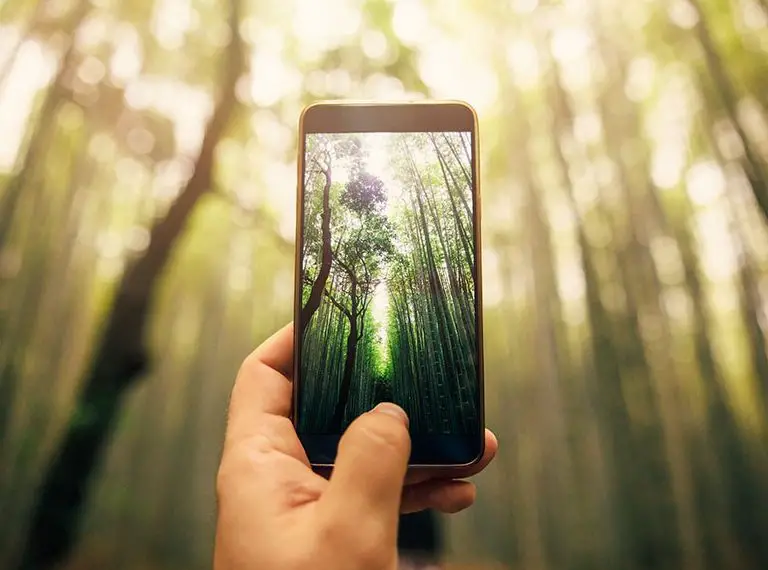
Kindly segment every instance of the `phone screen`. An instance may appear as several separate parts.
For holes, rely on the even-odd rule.
[[[353,419],[384,401],[396,402],[409,414],[411,436],[470,436],[482,430],[480,405],[477,278],[476,265],[475,189],[472,131],[413,132],[306,133],[305,137],[300,255],[299,384],[296,401],[297,429],[300,435],[339,435]]]

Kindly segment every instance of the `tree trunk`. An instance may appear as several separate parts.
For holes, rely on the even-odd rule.
[[[744,151],[745,170],[753,195],[766,223],[768,223],[768,177],[765,171],[758,153],[751,142],[738,117],[738,96],[732,82],[728,76],[708,27],[706,19],[699,0],[690,0],[690,5],[694,7],[698,15],[698,20],[695,29],[704,54],[709,74],[731,124],[739,138]]]
[[[467,185],[470,187],[472,186],[471,178],[469,174],[461,161],[459,154],[447,135],[444,132],[443,137],[460,168]]]
[[[453,392],[449,387],[449,381],[446,377],[444,362],[443,349],[438,332],[437,313],[430,301],[430,289],[427,283],[427,272],[424,249],[414,216],[408,216],[410,238],[416,245],[412,251],[413,268],[408,274],[407,279],[414,304],[414,322],[417,326],[421,348],[419,355],[423,373],[422,380],[428,388],[431,397],[423,405],[432,407],[434,417],[439,418],[441,433],[450,433],[453,428],[452,422],[454,418],[452,411],[457,403]],[[417,205],[412,201],[412,209],[416,211]]]
[[[710,445],[718,455],[725,487],[724,498],[728,504],[728,520],[741,555],[751,567],[759,568],[768,567],[768,545],[763,534],[768,522],[768,494],[764,489],[765,463],[760,461],[758,454],[754,454],[749,441],[740,430],[727,401],[727,390],[716,383],[704,392],[708,397],[711,437]],[[763,388],[768,384],[768,362],[765,351],[765,336],[760,326],[758,308],[763,305],[760,293],[756,286],[754,261],[746,247],[746,241],[741,229],[742,219],[738,214],[738,199],[734,195],[735,188],[731,188],[722,201],[733,245],[738,253],[739,308],[749,341],[752,370],[755,380],[763,382]],[[720,151],[709,125],[702,124],[701,129],[720,167],[726,170],[727,161]],[[706,348],[706,333],[697,334],[697,352],[703,365],[705,361],[699,351]],[[708,372],[716,375],[711,382],[719,381],[718,370],[715,366]],[[716,364],[711,355],[712,362],[708,363],[710,368]],[[706,319],[700,326],[707,327]]]
[[[198,326],[195,355],[190,357],[185,371],[180,373],[185,377],[183,386],[169,388],[174,391],[178,390],[177,402],[183,410],[180,420],[171,433],[169,444],[163,446],[167,462],[162,505],[159,511],[159,519],[153,530],[158,535],[166,534],[166,541],[160,546],[170,558],[176,553],[184,553],[182,559],[191,560],[189,545],[194,537],[190,533],[189,523],[194,520],[196,506],[190,499],[192,492],[192,478],[187,475],[194,470],[199,443],[195,429],[201,417],[205,385],[210,377],[215,377],[216,373],[209,364],[215,360],[220,341],[224,337],[227,293],[222,279],[215,277],[225,275],[225,264],[220,260],[217,269],[206,284],[200,304],[201,319]]]
[[[41,1],[36,3],[34,11],[26,23],[24,31],[9,51],[5,61],[0,69],[0,94],[2,94],[5,86],[5,82],[10,74],[22,45],[29,37],[31,32],[37,24],[46,7],[46,3]],[[0,10],[0,21],[7,21],[3,14],[4,10],[12,2],[5,2],[4,6]]]
[[[243,51],[237,31],[239,22],[239,0],[232,0],[230,26],[234,36],[225,52],[226,60],[221,92],[212,116],[208,124],[192,176],[165,216],[151,230],[149,246],[142,256],[129,266],[117,288],[112,306],[106,318],[102,340],[93,357],[93,363],[77,401],[60,447],[54,452],[52,462],[44,477],[32,518],[19,568],[23,570],[39,570],[56,566],[69,554],[74,545],[89,486],[118,415],[123,398],[127,390],[148,366],[148,356],[144,338],[151,305],[154,300],[155,288],[173,250],[199,200],[210,188],[215,147],[220,139],[236,104],[235,85],[243,66]]]
[[[430,139],[437,155],[447,193],[449,198],[457,232],[459,235],[467,264],[470,269],[470,274],[474,285],[474,269],[475,263],[473,251],[475,249],[469,245],[470,241],[466,234],[465,228],[461,218],[449,183],[445,165],[439,149],[435,141],[434,136],[430,134]],[[474,331],[474,324],[472,316],[467,321],[468,331]],[[463,295],[461,297],[462,301],[466,300]],[[470,224],[472,223],[472,219],[470,215]],[[466,306],[465,301],[461,306]]]
[[[64,27],[69,28],[69,42],[61,59],[58,71],[46,95],[40,111],[38,120],[25,153],[19,172],[12,177],[0,198],[0,253],[4,250],[22,192],[31,175],[33,176],[38,165],[45,162],[44,157],[49,140],[56,124],[55,117],[62,100],[63,84],[65,77],[71,70],[75,53],[75,42],[74,37],[76,29],[88,12],[91,6],[90,2],[81,0],[67,19]]]
[[[352,306],[348,318],[350,325],[350,329],[347,337],[346,354],[344,364],[344,370],[338,394],[338,398],[330,424],[330,431],[335,432],[340,431],[343,424],[344,415],[349,398],[354,366],[356,358],[358,341],[359,341],[357,320],[358,316],[357,312],[358,310],[356,296],[356,283],[353,277],[352,294]]]
[[[638,327],[637,308],[624,270],[626,263],[621,253],[616,256],[622,288],[628,293],[626,310],[622,316],[614,318],[604,305],[597,253],[589,244],[579,208],[572,191],[568,160],[561,145],[561,136],[567,135],[572,138],[574,116],[569,98],[561,82],[561,72],[554,59],[548,56],[551,69],[549,90],[552,102],[554,127],[552,135],[553,149],[561,180],[567,190],[567,198],[571,209],[580,221],[577,227],[581,263],[585,278],[587,314],[589,324],[594,382],[588,377],[585,383],[586,397],[596,412],[595,431],[608,468],[594,471],[597,480],[602,480],[606,491],[598,508],[608,525],[601,530],[605,533],[605,558],[613,563],[654,564],[659,546],[658,533],[649,515],[655,506],[637,498],[649,492],[647,480],[658,473],[648,468],[655,467],[656,449],[634,434],[638,431],[627,409],[624,394],[624,385],[633,382],[640,386],[643,404],[651,399],[648,383],[649,372]],[[593,211],[611,231],[613,241],[619,249],[619,225],[612,220],[599,201]],[[587,164],[594,159],[588,149],[575,146],[582,159]],[[616,145],[615,130],[606,133],[606,145]],[[597,95],[599,107],[603,112],[601,104],[607,96],[604,92]],[[643,448],[643,453],[637,453],[638,446]],[[596,180],[592,180],[593,185],[600,186]]]
[[[308,299],[300,314],[301,326],[301,333],[304,335],[311,318],[317,310],[320,305],[327,280],[330,273],[332,257],[331,244],[330,221],[331,214],[330,206],[331,168],[329,164],[327,170],[323,171],[326,179],[323,191],[322,236],[322,253],[321,266],[317,277],[313,285]]]
[[[428,225],[426,219],[424,202],[422,195],[426,196],[426,189],[415,164],[410,150],[404,140],[404,148],[410,164],[413,176],[422,192],[414,190],[417,199],[416,212],[418,216],[418,222],[417,227],[421,227],[424,238],[426,256],[428,284],[437,319],[437,329],[440,336],[440,344],[445,358],[443,363],[446,376],[454,377],[450,385],[455,394],[460,412],[459,422],[462,429],[471,432],[471,426],[476,417],[474,402],[469,400],[471,396],[468,392],[474,387],[467,386],[467,374],[459,359],[454,346],[457,337],[448,308],[444,289],[438,273]]]
[[[466,155],[467,163],[471,165],[472,161],[471,154],[468,143],[464,140],[464,133],[460,132],[458,136],[460,140],[465,157]]]
[[[436,201],[433,189],[430,187],[430,193],[425,195],[425,200],[433,223],[437,231],[439,243],[444,255],[450,288],[456,308],[455,314],[450,316],[458,335],[456,339],[461,346],[461,350],[457,357],[462,361],[462,365],[469,369],[475,369],[474,352],[471,335],[473,328],[470,310],[463,295],[460,290],[454,264],[451,259],[451,252],[448,246],[449,242],[445,237],[440,222],[440,217],[436,207]]]
[[[454,173],[451,169],[446,158],[439,149],[435,142],[435,148],[440,162],[443,169],[443,173],[447,172],[450,177],[456,192],[461,200],[463,208],[467,215],[467,217],[471,222],[472,218],[472,210],[464,194],[461,190],[459,182],[458,182]]]
[[[709,559],[716,560],[715,567],[727,567],[732,565],[729,555],[729,544],[742,544],[743,552],[748,553],[751,545],[742,543],[750,534],[740,529],[734,533],[728,525],[729,517],[728,506],[736,504],[733,498],[736,485],[742,489],[747,484],[743,481],[735,484],[734,472],[738,475],[739,467],[743,465],[742,443],[739,438],[738,430],[727,403],[728,397],[723,384],[723,377],[715,356],[710,337],[711,321],[699,264],[696,254],[696,241],[690,231],[692,212],[690,204],[685,200],[678,215],[672,213],[670,217],[680,251],[684,270],[686,287],[691,297],[694,346],[705,404],[706,424],[695,439],[698,452],[694,458],[697,485],[703,519],[710,523],[702,525],[703,549]]]

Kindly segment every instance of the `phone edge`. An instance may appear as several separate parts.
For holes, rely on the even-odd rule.
[[[297,371],[299,366],[300,324],[297,320],[300,316],[301,285],[300,281],[302,240],[304,221],[303,202],[305,139],[304,124],[306,116],[313,108],[325,106],[392,106],[449,104],[461,106],[469,110],[472,116],[472,136],[473,152],[472,169],[475,182],[473,186],[474,211],[475,265],[477,283],[476,292],[476,321],[478,341],[478,363],[479,413],[481,426],[478,453],[472,460],[459,464],[428,464],[408,463],[408,468],[449,469],[459,469],[469,467],[481,461],[485,453],[485,432],[487,428],[485,418],[485,360],[483,300],[482,243],[482,218],[480,164],[479,121],[475,108],[466,101],[455,99],[435,100],[426,99],[413,101],[339,100],[321,100],[310,103],[302,109],[298,120],[296,211],[296,228],[294,266],[294,342],[291,419],[294,428],[298,429],[296,413],[298,402]],[[335,464],[315,463],[310,460],[310,465],[314,468],[333,468]]]

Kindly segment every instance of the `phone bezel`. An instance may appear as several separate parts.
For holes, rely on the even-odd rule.
[[[406,102],[374,102],[322,101],[311,104],[304,108],[300,117],[297,168],[296,238],[294,289],[294,340],[292,421],[297,428],[297,414],[300,383],[301,328],[298,321],[301,310],[301,252],[303,248],[304,220],[304,162],[306,135],[312,133],[415,132],[471,132],[473,185],[473,234],[475,249],[475,308],[477,351],[477,373],[479,396],[479,430],[477,434],[463,435],[426,435],[412,434],[412,448],[409,468],[448,468],[465,467],[480,461],[485,450],[484,351],[483,335],[481,217],[478,124],[476,112],[468,103],[456,100],[432,101]],[[313,467],[333,467],[341,435],[329,434],[298,434]]]

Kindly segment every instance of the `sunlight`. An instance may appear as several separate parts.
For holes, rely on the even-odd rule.
[[[562,64],[570,64],[585,57],[592,42],[592,37],[586,30],[574,27],[563,27],[555,31],[551,44],[552,53],[556,60]]]
[[[251,55],[250,88],[250,94],[254,103],[261,106],[272,106],[283,98],[298,92],[301,85],[302,78],[295,68],[288,66],[279,51],[255,48]]]
[[[645,130],[651,139],[655,142],[652,156],[651,175],[655,185],[663,189],[671,189],[679,183],[682,176],[688,151],[687,144],[691,121],[691,103],[688,91],[689,86],[685,78],[674,68],[666,72],[662,79],[664,87],[655,106],[651,110],[646,120]]]
[[[261,174],[263,177],[258,184],[263,193],[264,201],[269,204],[270,209],[274,209],[280,216],[278,229],[281,236],[291,243],[295,238],[295,218],[296,196],[294,192],[281,190],[292,188],[296,181],[296,162],[285,163],[277,161],[272,161],[263,169]]]
[[[764,115],[762,104],[751,96],[747,96],[740,99],[737,110],[738,117],[748,137],[754,144],[757,149],[768,157],[768,118]]]
[[[538,82],[541,73],[538,52],[532,43],[524,39],[516,39],[507,45],[506,53],[507,61],[512,73],[514,82],[521,88],[527,88],[534,87]]]
[[[369,173],[380,179],[383,183],[387,193],[387,199],[386,212],[388,217],[391,217],[403,201],[402,189],[399,183],[394,178],[394,172],[391,166],[388,147],[392,142],[394,136],[390,133],[372,133],[363,138],[364,149],[369,153],[367,164],[367,169]]]
[[[582,299],[586,291],[586,287],[583,270],[578,257],[574,256],[563,257],[558,263],[557,270],[558,277],[557,284],[560,296],[564,302],[575,301]]]
[[[758,0],[744,0],[740,3],[740,23],[746,28],[757,31],[765,29],[768,25],[768,10],[763,10]],[[764,40],[766,36],[762,36]]]
[[[0,25],[0,66],[4,66],[8,64],[9,58],[13,56],[13,50],[17,43],[22,40],[22,32],[16,25]]]
[[[599,114],[593,111],[582,113],[575,116],[573,128],[575,137],[583,144],[593,144],[600,141],[603,133],[602,120]]]
[[[56,57],[40,43],[35,40],[27,40],[21,46],[0,94],[0,166],[0,170],[7,171],[12,169],[26,132],[26,127],[33,110],[37,93],[50,82],[57,69]]]
[[[554,31],[549,47],[553,58],[559,63],[561,70],[561,79],[564,87],[575,92],[587,88],[594,83],[593,75],[600,72],[590,61],[590,51],[593,41],[591,33],[586,29],[576,26],[562,26]]]
[[[109,68],[111,77],[119,82],[126,81],[134,78],[140,74],[143,58],[141,41],[135,28],[129,24],[123,24],[118,27],[116,34],[117,38],[115,50],[109,62]]]
[[[106,73],[106,69],[101,60],[93,56],[86,56],[78,68],[77,72],[77,76],[79,80],[88,85],[95,85],[100,82]]]
[[[248,74],[248,90],[251,101],[259,106],[269,107],[282,100],[295,97],[300,91],[303,78],[286,53],[286,35],[284,31],[273,27],[262,26],[255,22],[251,21],[248,26],[248,34],[251,38],[250,66]]]
[[[326,82],[326,86],[329,92],[335,95],[343,96],[348,94],[352,86],[352,78],[348,71],[339,68],[331,71],[327,74]]]
[[[427,13],[422,3],[417,0],[399,2],[395,5],[392,24],[395,33],[400,40],[405,44],[413,46],[424,40],[424,33],[429,27],[429,22]]]
[[[722,196],[725,190],[725,176],[720,167],[714,161],[704,161],[693,165],[688,171],[686,175],[686,183],[690,197],[694,203],[700,206],[705,206],[713,203]]]
[[[440,98],[458,98],[466,100],[480,112],[490,107],[496,100],[498,94],[499,86],[497,74],[488,66],[483,54],[474,52],[471,48],[444,37],[436,37],[424,46],[418,65],[423,80],[430,88],[434,96]]]
[[[133,157],[127,156],[123,156],[115,162],[114,169],[117,182],[116,187],[135,188],[141,188],[149,186],[151,183],[149,171],[140,161]]]
[[[126,104],[137,109],[152,108],[174,121],[174,131],[177,149],[180,153],[190,155],[198,150],[202,140],[206,120],[212,111],[213,101],[210,94],[205,91],[182,82],[158,77],[137,77],[127,85],[125,94]]]
[[[462,50],[459,44],[442,37],[426,46],[419,59],[419,67],[423,80],[433,89],[444,91],[450,90],[460,83],[468,79],[462,75]]]
[[[738,262],[725,216],[721,208],[712,207],[707,210],[698,214],[697,219],[697,232],[698,240],[701,246],[702,265],[707,277],[714,282],[725,281],[731,278],[738,266]]]
[[[76,42],[78,47],[86,51],[86,48],[93,48],[108,40],[108,36],[110,33],[110,21],[102,14],[97,12],[90,14],[76,31]]]
[[[621,5],[621,18],[624,24],[630,28],[639,29],[643,29],[649,22],[652,16],[656,14],[658,9],[654,0],[642,0],[644,1],[628,2]]]
[[[382,279],[376,286],[371,305],[371,314],[373,318],[375,328],[374,333],[379,345],[382,356],[387,353],[388,339],[389,294],[386,279]]]
[[[652,92],[656,75],[656,62],[651,58],[646,56],[642,56],[632,60],[629,67],[629,71],[625,87],[625,93],[630,100],[637,102],[641,101],[649,97]]]
[[[368,30],[363,35],[361,41],[361,46],[364,52],[367,57],[375,60],[382,59],[385,57],[390,49],[386,38],[384,34],[377,30]]]
[[[674,0],[668,4],[669,17],[675,24],[684,29],[692,29],[697,23],[699,18],[696,10],[688,0]]]
[[[256,110],[251,117],[251,126],[255,135],[258,140],[269,141],[270,149],[275,149],[274,154],[282,154],[292,145],[295,134],[289,127],[279,120],[275,114],[268,110]]]
[[[155,9],[152,19],[151,26],[152,32],[160,45],[169,50],[179,49],[184,43],[186,33],[197,27],[199,18],[197,14],[193,9],[189,0],[159,0],[155,5]]]
[[[667,143],[659,146],[655,149],[653,155],[651,176],[654,183],[658,188],[665,189],[670,189],[675,187],[680,180],[684,165],[684,155],[685,149],[679,145],[674,143]]]
[[[171,199],[177,195],[184,182],[191,176],[194,166],[191,160],[184,157],[177,157],[172,160],[159,164],[156,168],[152,181],[152,193],[154,197],[162,199]],[[109,155],[99,158],[103,162],[109,159]],[[103,145],[98,145],[95,150],[100,153]],[[106,137],[104,143],[112,142],[112,138]]]
[[[398,79],[394,77],[380,73],[375,73],[368,77],[362,87],[361,95],[367,98],[376,98],[396,100],[407,98],[416,99],[405,93],[402,82]]]
[[[673,287],[668,287],[663,290],[661,294],[661,300],[665,310],[672,320],[676,321],[682,324],[690,323],[692,319],[693,310],[690,298],[683,286],[678,285]]]
[[[326,0],[322,2],[315,0],[296,0],[293,19],[293,31],[301,46],[302,51],[309,53],[316,53],[331,49],[358,32],[361,24],[361,15],[359,10],[354,9],[349,0]]]
[[[538,0],[512,0],[512,5],[514,10],[519,14],[528,14],[532,12],[537,8],[539,4]]]
[[[336,161],[333,166],[332,179],[333,184],[339,184],[343,185],[348,183],[349,179],[349,166],[347,163],[340,161]]]
[[[126,249],[132,252],[137,253],[145,250],[149,244],[150,240],[150,233],[145,227],[139,226],[134,226],[128,230],[125,240],[125,245]]]
[[[586,294],[586,285],[585,276],[580,261],[578,247],[571,241],[566,247],[561,248],[560,260],[557,264],[557,280],[556,284],[562,303],[562,319],[572,326],[578,326],[585,322],[587,315],[587,308],[584,298]]]

